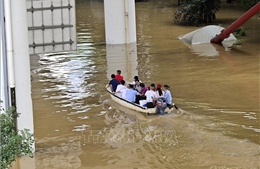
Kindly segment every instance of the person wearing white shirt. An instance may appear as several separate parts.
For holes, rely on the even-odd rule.
[[[162,85],[160,84],[158,84],[156,89],[155,92],[157,96],[157,98],[165,96],[164,95],[164,91],[162,89]]]
[[[121,90],[122,94],[122,98],[126,100],[126,93],[129,89],[129,85],[127,85],[127,87]]]
[[[135,81],[134,90],[135,90],[139,92],[140,94],[142,89],[140,85],[140,81],[138,80]]]
[[[148,89],[148,92],[147,90],[145,94],[146,98],[146,101],[149,102],[154,102],[154,100],[157,96],[154,90],[153,91],[153,87],[150,86]]]
[[[131,84],[135,85],[137,79],[138,80],[139,80],[140,83],[142,83],[142,82],[139,78],[138,76],[134,76],[134,80]]]
[[[146,98],[146,104],[147,108],[151,108],[155,107],[155,100],[157,96],[154,90],[154,85],[151,84],[149,88],[148,86],[148,89],[145,94]]]
[[[125,81],[123,80],[121,80],[120,84],[117,86],[115,94],[120,97],[124,96],[123,95],[124,90],[128,89],[127,88],[125,85]]]

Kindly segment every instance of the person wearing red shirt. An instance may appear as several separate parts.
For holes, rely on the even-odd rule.
[[[119,81],[120,82],[122,82],[120,81],[124,79],[122,75],[121,74],[121,70],[117,70],[117,73],[115,79]]]

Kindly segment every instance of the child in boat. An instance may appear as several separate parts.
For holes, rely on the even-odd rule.
[[[125,78],[121,75],[121,70],[117,70],[117,72],[115,77],[120,83],[121,81],[122,80]]]

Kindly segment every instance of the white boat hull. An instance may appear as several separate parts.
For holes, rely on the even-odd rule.
[[[148,108],[141,106],[138,104],[130,102],[118,96],[113,94],[109,88],[106,88],[110,95],[113,101],[123,106],[136,111],[139,112],[143,113],[147,115],[157,114],[156,113],[156,108]],[[166,108],[165,112],[167,113],[171,113],[172,111],[172,109],[170,109]]]

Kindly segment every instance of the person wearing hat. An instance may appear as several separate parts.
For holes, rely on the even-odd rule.
[[[155,93],[156,91],[157,98],[162,97],[163,97],[164,93],[164,91],[162,91],[162,85],[161,84],[157,84],[157,87]]]

